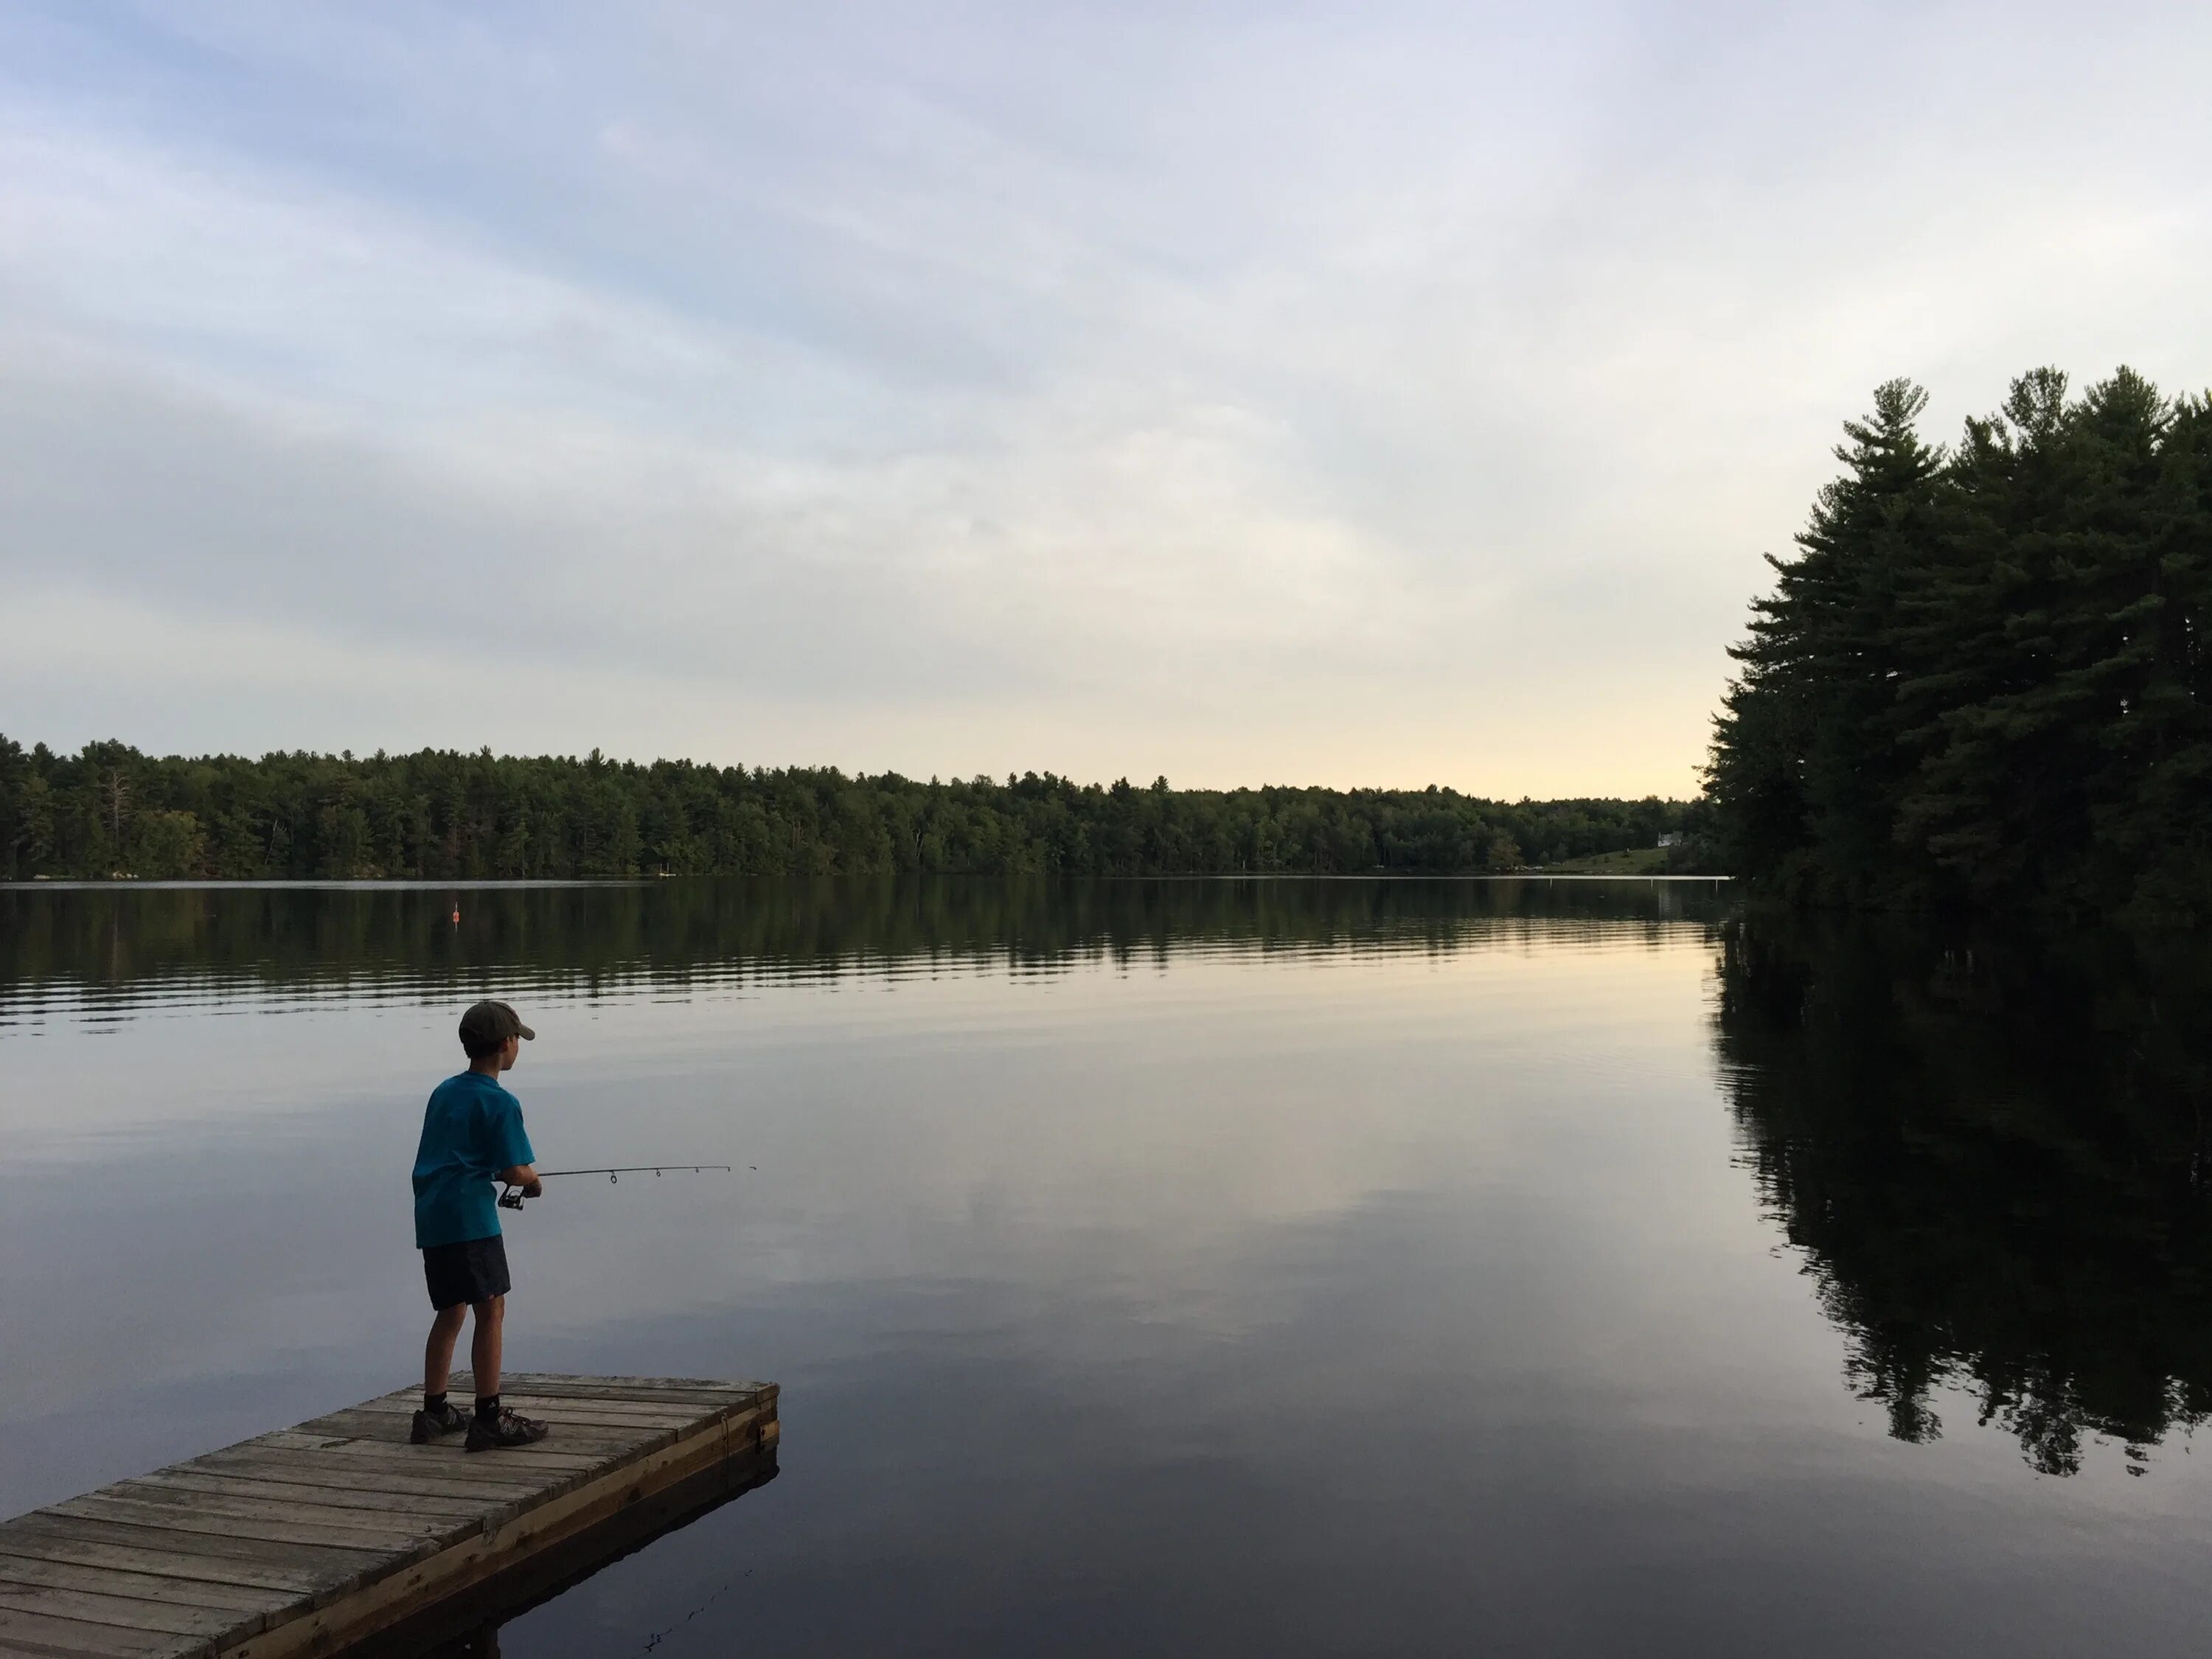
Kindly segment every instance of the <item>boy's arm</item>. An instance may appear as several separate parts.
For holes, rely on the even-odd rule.
[[[505,1109],[495,1120],[497,1125],[498,1154],[508,1161],[500,1177],[509,1185],[521,1188],[525,1197],[536,1198],[542,1195],[542,1186],[534,1170],[535,1154],[523,1124],[519,1103],[507,1095],[501,1103]]]

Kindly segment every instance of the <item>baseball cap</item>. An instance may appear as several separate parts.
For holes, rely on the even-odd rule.
[[[511,1006],[502,1001],[482,1000],[469,1007],[459,1022],[459,1036],[465,1048],[471,1052],[496,1048],[513,1037],[534,1041],[534,1031],[522,1022]]]

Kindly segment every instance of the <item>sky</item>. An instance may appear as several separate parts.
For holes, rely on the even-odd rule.
[[[1905,374],[1928,386],[1937,440],[2045,362],[2085,385],[2128,362],[2172,392],[2211,386],[2212,9],[2188,5],[1246,4],[606,4],[13,2],[0,9],[0,732],[63,748],[111,736],[158,752],[465,747],[957,775],[1049,769],[1082,780],[1455,787],[1495,797],[1692,793],[1735,638],[1876,383]]]

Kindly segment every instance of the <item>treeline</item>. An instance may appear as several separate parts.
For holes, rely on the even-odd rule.
[[[1656,843],[1694,826],[1695,805],[1658,799],[1497,803],[1451,792],[1267,788],[1212,791],[1079,784],[1049,774],[923,783],[890,774],[848,776],[833,769],[775,769],[554,757],[523,758],[430,750],[400,756],[150,757],[116,741],[62,756],[0,736],[0,878],[550,878],[665,874],[1055,873],[1081,875],[1494,872]]]
[[[2016,380],[2001,412],[1969,421],[1955,450],[1929,447],[1916,429],[1927,394],[1903,380],[1880,387],[1869,418],[1845,425],[1842,475],[1823,489],[1771,597],[1759,599],[1717,727],[1708,779],[1722,861],[1767,888],[1813,902],[1898,906],[2113,908],[2200,921],[2212,912],[2212,397],[2171,399],[2127,368],[2070,399],[2064,374],[2043,368]]]

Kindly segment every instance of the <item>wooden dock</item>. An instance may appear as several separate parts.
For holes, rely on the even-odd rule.
[[[0,1522],[0,1659],[285,1659],[331,1653],[365,1638],[501,1598],[499,1589],[554,1563],[572,1579],[599,1536],[619,1537],[617,1551],[637,1547],[636,1519],[658,1513],[672,1523],[773,1475],[778,1433],[774,1383],[523,1374],[504,1378],[505,1403],[553,1425],[549,1438],[530,1447],[465,1454],[460,1433],[418,1447],[406,1440],[418,1392],[402,1390]],[[453,1378],[453,1398],[466,1401],[471,1384],[465,1373]]]

